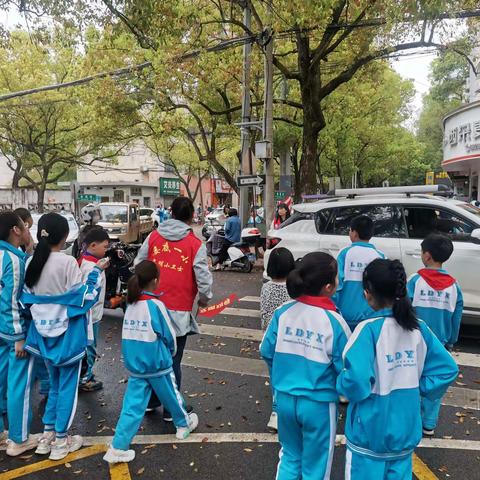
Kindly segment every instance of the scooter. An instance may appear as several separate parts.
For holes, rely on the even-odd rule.
[[[220,269],[227,270],[241,271],[245,273],[250,273],[256,260],[256,254],[251,252],[251,247],[255,246],[261,234],[257,228],[248,227],[242,230],[241,237],[241,242],[232,244],[227,250],[228,258],[220,265]],[[220,255],[225,239],[225,233],[223,229],[219,231],[212,233],[206,244],[207,254],[213,267],[218,265],[220,260]]]

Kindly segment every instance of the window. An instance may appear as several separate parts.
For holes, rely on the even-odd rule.
[[[113,198],[114,202],[122,202],[126,201],[124,199],[125,195],[123,190],[118,190],[117,188],[114,192]]]
[[[130,208],[130,221],[132,222],[137,220],[137,211],[136,207],[132,206]]]
[[[151,198],[149,197],[144,197],[143,200],[143,205],[146,207],[151,207]]]
[[[339,208],[335,209],[326,229],[324,233],[339,235],[348,235],[351,222],[357,215],[368,215],[374,222],[374,236],[392,238],[406,237],[406,232],[401,209],[393,205],[373,205],[369,206],[356,206]]]
[[[409,237],[423,239],[431,232],[443,233],[449,236],[453,241],[470,241],[470,234],[477,227],[454,212],[446,210],[429,207],[415,206],[414,207],[406,206],[404,208],[405,216]]]
[[[142,196],[142,188],[140,187],[131,187],[130,192],[132,197],[133,196]]]
[[[332,214],[332,209],[324,209],[326,210],[321,210],[315,213],[315,225],[318,233],[324,233],[326,228],[328,224],[328,222]]]
[[[287,226],[302,220],[310,220],[314,217],[312,213],[294,212],[286,221],[281,224],[280,228],[283,228]]]

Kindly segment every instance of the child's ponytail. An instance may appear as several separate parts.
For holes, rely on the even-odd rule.
[[[25,284],[30,288],[36,285],[39,280],[44,267],[47,262],[50,255],[52,246],[58,245],[67,238],[69,231],[69,226],[66,218],[56,213],[49,213],[41,216],[38,223],[37,236],[38,243],[36,247],[31,261],[28,266],[25,277]]]
[[[391,263],[391,269],[396,279],[396,288],[395,297],[393,305],[393,315],[400,326],[406,330],[411,331],[418,328],[418,319],[417,319],[413,308],[407,294],[407,279],[405,270],[401,262],[397,260],[393,260]]]
[[[399,325],[406,330],[410,331],[418,328],[418,322],[413,308],[407,294],[407,280],[405,270],[401,262],[397,260],[377,259],[369,264],[365,270],[363,278],[363,283],[364,287],[374,298],[379,307],[382,308],[388,304],[392,304],[393,316]]]
[[[154,280],[159,278],[159,271],[157,265],[153,262],[145,259],[135,266],[135,272],[129,280],[127,287],[127,302],[130,304],[137,302],[140,298],[144,289]]]

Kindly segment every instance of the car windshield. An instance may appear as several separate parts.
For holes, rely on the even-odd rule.
[[[101,214],[101,221],[112,223],[128,223],[128,207],[123,205],[101,205],[99,206]]]
[[[477,207],[473,205],[465,203],[466,204],[459,204],[458,206],[463,209],[469,213],[479,216],[480,216],[480,208]]]

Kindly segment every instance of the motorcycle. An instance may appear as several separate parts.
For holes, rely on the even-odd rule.
[[[131,244],[126,244],[122,242],[117,242],[112,244],[106,255],[110,260],[110,265],[105,272],[106,280],[105,308],[113,309],[122,308],[124,311],[126,307],[126,298],[127,284],[129,279],[132,275],[132,269],[134,260],[141,245]]]
[[[241,237],[241,242],[230,245],[227,251],[228,257],[224,262],[220,264],[220,269],[240,271],[246,273],[250,273],[256,260],[256,254],[251,252],[251,248],[257,244],[261,234],[257,228],[248,227],[242,230]],[[213,232],[206,243],[207,253],[209,259],[212,267],[219,265],[221,253],[225,243],[225,231],[222,229],[217,232]]]
[[[213,233],[217,233],[224,228],[224,223],[226,222],[220,222],[217,220],[207,220],[204,225],[202,229],[202,235],[208,242],[208,240]]]

